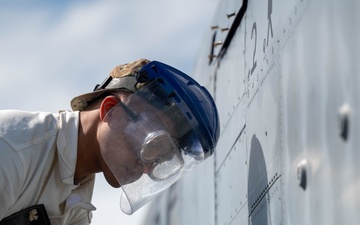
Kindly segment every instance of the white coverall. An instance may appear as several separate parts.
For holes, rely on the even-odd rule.
[[[77,146],[79,119],[79,112],[63,112],[56,114],[7,110],[2,110],[0,113],[0,221],[4,218],[25,208],[39,204],[44,204],[52,225],[89,224],[91,219],[91,211],[96,208],[90,203],[93,191],[95,175],[90,176],[80,182],[82,185],[74,185],[74,178],[77,154]]]

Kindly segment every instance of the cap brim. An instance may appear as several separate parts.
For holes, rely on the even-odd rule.
[[[71,107],[73,111],[81,111],[85,109],[89,104],[102,95],[107,92],[112,91],[108,89],[102,89],[104,90],[100,90],[89,93],[84,94],[74,97],[71,101]]]

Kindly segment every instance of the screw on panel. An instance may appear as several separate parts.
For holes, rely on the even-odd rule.
[[[347,141],[349,134],[349,122],[350,106],[346,103],[340,107],[338,114],[338,122],[340,137],[345,141]]]
[[[221,32],[224,32],[229,30],[229,28],[221,28]]]
[[[235,11],[234,13],[228,14],[226,15],[228,19],[229,19],[234,16],[236,15]]]
[[[212,59],[217,57],[217,55],[211,54],[208,55],[209,60],[213,60]]]
[[[216,41],[218,42],[214,42],[213,45],[215,47],[222,45],[224,43],[221,41]]]
[[[299,185],[305,192],[307,185],[307,165],[308,163],[306,159],[304,159],[298,163],[297,170],[297,177],[299,181]]]

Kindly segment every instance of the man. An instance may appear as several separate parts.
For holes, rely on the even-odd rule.
[[[181,72],[163,63],[143,59],[114,68],[107,79],[92,92],[74,98],[71,103],[74,112],[61,112],[57,114],[23,112],[19,111],[0,111],[0,225],[9,224],[89,224],[91,220],[91,211],[96,209],[91,203],[95,173],[102,172],[110,186],[122,188],[121,208],[126,214],[131,214],[179,179],[183,173],[190,170],[213,153],[219,134],[219,123],[217,111],[213,100],[209,93],[195,81]]]

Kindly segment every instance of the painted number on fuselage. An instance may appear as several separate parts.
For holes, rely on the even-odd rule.
[[[255,34],[254,40],[255,42],[253,54],[253,65],[251,69],[251,71],[249,71],[250,75],[252,75],[255,70],[257,65],[257,61],[255,60],[256,50],[257,41],[257,37],[256,22],[254,22],[253,25],[251,35],[251,39],[253,39],[253,34]]]
[[[268,9],[264,12],[268,15],[261,17],[263,11],[250,11],[248,19],[249,18],[251,26],[251,32],[245,32],[245,35],[250,35],[245,37],[245,44],[244,48],[249,50],[248,59],[249,63],[245,63],[246,67],[247,75],[247,96],[249,100],[248,105],[251,105],[253,99],[254,99],[262,84],[261,81],[265,80],[263,71],[264,67],[261,63],[266,62],[266,67],[268,62],[267,49],[272,49],[272,55],[274,52],[274,48],[271,43],[271,41],[274,37],[273,25],[272,24],[273,4],[273,0],[267,0],[268,4]],[[258,41],[260,41],[260,49],[262,46],[262,50],[258,51]],[[266,28],[266,32],[262,32],[262,28]],[[246,41],[247,38],[251,38],[249,42]],[[264,35],[264,39],[260,38]],[[261,26],[262,24],[267,25],[265,26]],[[261,72],[257,71],[261,69]],[[261,4],[259,3],[253,3],[256,4]],[[257,0],[262,1],[264,0]]]
[[[273,31],[271,15],[272,13],[272,0],[268,0],[268,5],[267,28],[268,28],[267,32],[267,36],[264,40],[263,45],[263,51],[265,54],[266,47],[268,47],[270,38],[273,38]],[[254,38],[255,45],[254,46],[252,62],[252,67],[249,71],[249,76],[253,74],[257,66],[257,61],[255,58],[256,54],[257,42],[257,25],[255,21],[252,26],[251,37],[251,41]],[[268,36],[271,35],[271,37]]]

